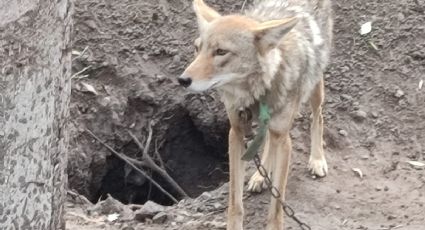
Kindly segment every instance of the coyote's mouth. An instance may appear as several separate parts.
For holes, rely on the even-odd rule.
[[[188,88],[189,90],[197,92],[202,92],[211,89],[220,87],[234,80],[239,78],[239,74],[235,74],[231,73],[233,74],[228,74],[218,75],[209,80],[203,80],[193,81],[189,87]]]

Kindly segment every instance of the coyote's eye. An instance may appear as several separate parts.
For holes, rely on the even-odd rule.
[[[229,51],[221,49],[216,49],[214,53],[214,56],[222,56],[226,55]]]
[[[198,53],[199,51],[199,46],[197,45],[194,46],[195,50],[195,53]]]

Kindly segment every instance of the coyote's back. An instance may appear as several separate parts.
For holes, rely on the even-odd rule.
[[[303,69],[306,71],[299,73],[292,73],[291,75],[299,75],[302,101],[306,101],[309,97],[311,91],[314,87],[322,78],[321,74],[328,64],[330,54],[332,39],[333,20],[330,0],[255,0],[251,7],[246,10],[245,15],[259,21],[277,20],[283,18],[296,17],[300,20],[287,36],[286,40],[292,40],[296,47],[291,47],[287,53],[282,53],[283,58],[286,62],[288,69]],[[290,62],[294,59],[298,59],[300,61]]]

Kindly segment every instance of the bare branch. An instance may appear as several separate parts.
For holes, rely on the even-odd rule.
[[[160,164],[160,167],[164,170],[166,170],[165,165],[160,154],[159,153],[158,149],[162,146],[165,141],[166,140],[161,141],[160,145],[159,143],[159,148],[158,145],[157,141],[158,141],[156,138],[155,143],[155,149],[154,154],[155,152],[156,157]]]
[[[100,143],[113,153],[119,158],[124,161],[131,166],[138,172],[144,176],[149,180],[151,181],[153,185],[154,185],[162,192],[172,200],[173,202],[178,203],[178,201],[174,196],[169,193],[163,188],[151,177],[146,173],[140,169],[131,161],[125,155],[120,153],[116,151],[111,147],[104,142],[99,138],[92,132],[90,130],[86,129],[85,131]]]
[[[143,162],[147,165],[145,166],[150,168],[154,171],[159,174],[165,179],[167,180],[170,185],[172,185],[177,192],[184,197],[189,197],[186,193],[170,175],[163,169],[156,164],[152,159],[148,153],[149,146],[152,139],[152,128],[150,124],[149,126],[149,132],[147,141],[144,148],[143,146],[134,134],[130,131],[128,131],[129,134],[137,145],[138,145],[140,149],[144,149],[145,150],[143,154]]]

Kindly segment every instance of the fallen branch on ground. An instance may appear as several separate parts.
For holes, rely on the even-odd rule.
[[[137,138],[131,131],[128,131],[129,134],[141,150],[143,151],[141,163],[146,167],[150,168],[151,169],[155,172],[162,176],[179,194],[185,198],[189,196],[185,193],[185,192],[178,184],[166,171],[166,170],[157,165],[153,160],[149,154],[149,149],[152,138],[152,132],[153,134],[152,126],[152,122],[151,122],[148,127],[149,133],[144,147],[142,144]]]
[[[91,131],[87,129],[85,131],[100,143],[113,153],[119,158],[124,161],[145,177],[162,192],[168,197],[175,203],[178,203],[178,200],[172,195],[168,192],[160,185],[150,176],[145,172],[137,167],[135,164],[140,161],[132,159],[128,157],[123,154],[116,151],[111,147],[104,142],[99,138]]]

